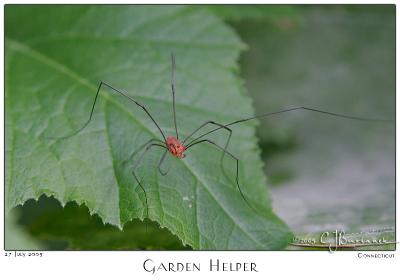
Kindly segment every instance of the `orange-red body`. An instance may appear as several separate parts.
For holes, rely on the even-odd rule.
[[[168,137],[167,137],[166,141],[169,152],[174,156],[178,158],[184,158],[185,156],[185,154],[183,154],[186,149],[186,147],[176,138],[172,136]]]

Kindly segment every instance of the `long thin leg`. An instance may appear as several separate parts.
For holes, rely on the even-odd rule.
[[[331,116],[359,121],[374,122],[393,122],[393,120],[389,119],[380,119],[366,118],[358,117],[330,112],[312,108],[308,107],[304,107],[303,106],[299,107],[295,107],[281,110],[264,114],[259,115],[235,121],[224,125],[226,127],[236,124],[248,121],[259,118],[261,118],[293,111],[301,110],[314,112]],[[219,130],[223,127],[219,127],[202,134],[191,141],[196,141],[207,135]]]
[[[156,146],[166,149],[166,146],[163,145],[158,143],[154,143],[155,140],[158,140],[156,139],[151,139],[143,146],[135,151],[134,154],[136,154],[141,150],[143,150],[142,154],[140,156],[133,166],[133,170],[135,170],[140,164],[144,157],[146,153],[151,147]]]
[[[144,194],[145,198],[146,215],[146,218],[149,218],[148,211],[148,203],[147,194],[145,190],[137,176],[134,169],[133,171],[132,169],[132,175],[133,175],[135,179],[138,184],[138,185],[142,190]],[[147,223],[146,225],[146,233],[147,231]]]
[[[171,73],[171,86],[173,101],[173,113],[174,123],[176,134],[176,138],[179,139],[178,131],[177,126],[176,117],[175,98],[175,67],[176,69],[175,61],[175,57],[174,53],[171,53],[172,72]]]
[[[91,110],[88,120],[84,123],[84,125],[77,130],[70,134],[60,137],[50,137],[53,139],[63,139],[71,137],[77,134],[81,131],[90,123],[98,97],[100,90],[103,85],[111,89],[115,92],[127,98],[138,106],[144,110],[144,111],[150,118],[157,128],[161,134],[164,140],[164,142],[166,142],[166,138],[163,132],[158,124],[153,117],[145,107],[128,95],[105,82],[101,81],[97,90]]]
[[[168,145],[166,150],[167,151],[165,151],[160,159],[159,163],[158,164],[158,169],[161,175],[165,176],[166,175],[167,175],[170,169],[170,168],[165,172],[162,171],[161,166],[164,161],[166,156],[171,148],[172,149],[176,152],[176,149],[174,145],[170,144],[169,143],[169,147]]]
[[[224,152],[222,153],[221,160],[221,166],[223,166],[223,161],[228,145],[229,145],[232,134],[232,129],[229,128],[222,124],[212,121],[207,121],[196,129],[184,139],[183,144],[184,144],[186,140],[187,140],[198,131],[207,125],[211,124],[216,126],[227,131],[228,131],[229,135],[225,144],[224,148]],[[189,142],[187,146],[187,148],[191,147],[198,139],[197,137],[196,139]]]
[[[165,143],[160,140],[155,138],[153,138],[149,140],[142,145],[133,152],[128,159],[124,160],[123,163],[129,162],[144,148],[148,145],[153,142],[156,142],[162,145]]]
[[[146,212],[146,218],[149,218],[148,213],[148,204],[147,193],[145,190],[145,189],[138,178],[135,171],[140,164],[146,154],[146,152],[150,150],[151,147],[156,146],[164,148],[166,148],[166,147],[162,145],[157,143],[153,143],[154,141],[155,140],[151,139],[143,146],[135,151],[134,154],[136,154],[140,151],[143,150],[143,152],[135,163],[132,169],[132,174],[137,182],[139,187],[141,188],[145,196]],[[146,225],[146,233],[147,231],[147,223]]]
[[[185,144],[187,140],[194,135],[194,134],[207,125],[211,124],[215,125],[219,127],[219,129],[225,129],[229,131],[231,134],[232,130],[225,125],[218,123],[214,121],[208,121],[204,123],[197,128],[185,138],[182,142],[182,144]],[[192,139],[188,145],[189,147],[191,143],[197,140],[197,138],[196,137],[193,141]]]
[[[169,171],[169,169],[165,172],[162,171],[161,166],[164,161],[165,158],[168,152],[168,149],[166,149],[159,161],[158,166],[159,173],[163,176],[167,175],[167,174]]]
[[[190,147],[192,147],[198,144],[203,143],[208,143],[213,145],[220,149],[220,150],[225,151],[225,153],[232,157],[236,162],[236,183],[239,191],[242,197],[247,204],[251,209],[257,213],[259,212],[254,208],[252,206],[248,201],[244,195],[241,189],[239,182],[239,159],[219,145],[208,139],[202,139],[204,140],[200,140],[192,144]]]

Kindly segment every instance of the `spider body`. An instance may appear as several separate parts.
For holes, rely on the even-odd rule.
[[[169,136],[166,140],[166,144],[169,152],[174,156],[178,158],[183,158],[187,155],[183,154],[187,147],[182,144],[177,138],[173,136]]]

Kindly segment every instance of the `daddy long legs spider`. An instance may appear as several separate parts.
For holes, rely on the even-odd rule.
[[[223,168],[223,161],[225,156],[231,157],[235,162],[235,181],[236,187],[241,196],[248,206],[254,211],[256,211],[244,194],[239,178],[239,158],[229,151],[228,148],[233,132],[230,126],[256,119],[286,113],[293,111],[307,111],[326,115],[330,116],[358,121],[381,122],[390,122],[393,120],[366,118],[340,114],[303,106],[293,107],[241,119],[224,124],[210,120],[203,123],[184,138],[180,138],[177,124],[175,102],[175,56],[171,53],[171,62],[172,66],[171,75],[172,107],[175,136],[167,136],[161,128],[157,121],[144,105],[140,103],[123,91],[106,82],[101,81],[98,87],[90,112],[88,120],[78,129],[72,133],[62,137],[57,137],[57,139],[65,139],[74,136],[83,130],[91,121],[97,100],[102,87],[106,87],[112,90],[112,92],[125,98],[143,110],[155,126],[162,140],[155,138],[150,139],[133,152],[130,158],[132,159],[137,155],[139,155],[136,161],[134,161],[131,172],[139,187],[144,192],[146,211],[146,216],[148,219],[149,211],[147,193],[145,188],[137,175],[137,169],[148,151],[155,146],[164,150],[157,166],[159,173],[164,176],[167,175],[168,171],[164,172],[161,167],[165,158],[168,153],[177,158],[184,160],[188,151],[193,147],[200,144],[206,144],[214,146],[221,151],[221,167]],[[222,129],[229,133],[226,142],[222,145],[204,137]],[[212,127],[199,135],[195,136],[199,131],[207,127]]]

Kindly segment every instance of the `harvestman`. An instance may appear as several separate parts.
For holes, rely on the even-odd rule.
[[[214,121],[207,121],[202,124],[186,137],[182,140],[179,139],[176,117],[175,100],[175,57],[172,52],[171,57],[172,66],[171,77],[172,103],[174,125],[176,136],[170,136],[166,137],[164,133],[154,118],[146,108],[146,107],[135,100],[130,96],[120,90],[105,82],[101,81],[94,99],[89,117],[83,126],[74,132],[68,135],[56,139],[63,139],[71,137],[77,134],[85,128],[91,121],[97,99],[102,86],[104,86],[125,97],[141,108],[148,116],[157,128],[160,133],[162,140],[154,138],[145,143],[132,154],[131,159],[140,152],[142,152],[140,156],[133,165],[132,174],[145,196],[146,208],[146,216],[148,219],[148,207],[147,194],[145,189],[136,175],[136,170],[147,152],[153,147],[157,147],[165,149],[157,167],[161,175],[165,176],[168,172],[163,172],[161,166],[168,152],[177,158],[183,159],[186,155],[183,153],[194,146],[202,143],[206,143],[214,146],[222,151],[221,162],[221,166],[223,169],[223,161],[225,154],[229,155],[232,159],[236,161],[236,178],[235,176],[236,185],[240,194],[249,207],[255,211],[244,195],[239,183],[239,159],[227,150],[232,134],[232,130],[230,126],[255,119],[297,110],[301,110],[310,111],[337,117],[361,121],[384,122],[390,122],[393,120],[376,119],[357,117],[329,112],[307,107],[299,106],[259,115],[234,121],[226,124],[222,124]],[[208,139],[204,139],[204,137],[221,129],[226,130],[229,134],[226,143],[222,146]],[[192,136],[202,129],[212,124],[214,128],[192,139]]]

